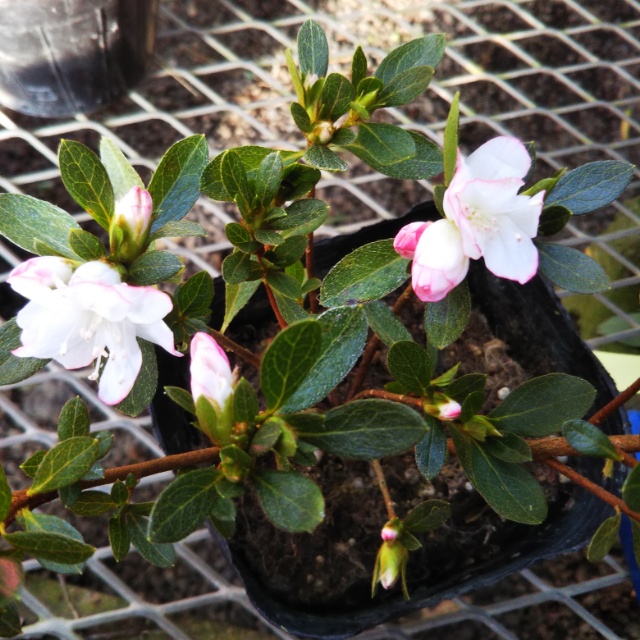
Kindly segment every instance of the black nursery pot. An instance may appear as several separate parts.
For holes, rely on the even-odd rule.
[[[13,110],[32,116],[61,117],[94,111],[123,96],[140,81],[145,74],[154,44],[159,0],[0,0],[0,103]]]
[[[542,525],[535,527],[522,525],[510,546],[506,545],[499,554],[487,561],[448,575],[445,580],[410,586],[411,600],[405,601],[399,591],[387,593],[359,609],[337,613],[318,604],[312,610],[292,607],[267,591],[255,573],[243,561],[242,555],[213,531],[214,538],[234,564],[245,585],[249,597],[260,613],[273,624],[299,636],[340,640],[396,617],[495,582],[538,561],[574,551],[586,545],[602,520],[611,515],[611,508],[580,488],[570,484],[571,495],[564,508],[553,511]],[[493,333],[509,346],[512,357],[518,362],[526,352],[528,360],[553,363],[554,370],[582,377],[591,383],[598,391],[594,408],[600,408],[613,398],[616,392],[610,377],[577,334],[571,320],[550,287],[538,276],[525,285],[497,278],[487,271],[480,260],[471,264],[469,282],[474,306],[484,314]],[[189,450],[197,444],[199,437],[184,413],[162,394],[163,385],[176,385],[188,388],[188,364],[158,349],[160,376],[159,391],[151,407],[156,435],[167,454]],[[432,202],[415,206],[405,217],[367,227],[352,235],[333,238],[317,243],[317,271],[322,274],[348,253],[363,244],[394,236],[401,227],[416,220],[437,219],[438,215]],[[257,299],[236,318],[235,325],[244,324],[260,326],[273,320],[265,297]],[[602,483],[602,460],[581,457],[575,465],[579,472],[597,483]],[[621,410],[610,417],[601,427],[607,434],[621,434],[627,432],[626,414]],[[611,491],[620,491],[625,471],[619,468],[605,485]],[[212,327],[221,326],[223,312],[221,302],[216,302]],[[216,281],[216,301],[223,300],[223,283]]]

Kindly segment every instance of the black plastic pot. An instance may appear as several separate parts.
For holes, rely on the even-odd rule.
[[[0,0],[0,103],[9,108],[32,116],[59,117],[94,111],[123,96],[140,81],[145,74],[154,44],[159,0]]]
[[[611,515],[611,508],[582,489],[571,485],[571,498],[565,509],[553,511],[542,525],[535,527],[522,525],[512,544],[491,560],[451,574],[442,582],[411,586],[411,600],[407,603],[399,593],[383,595],[383,599],[357,610],[338,613],[322,609],[321,602],[312,610],[299,610],[280,601],[267,591],[238,553],[214,532],[214,537],[237,568],[251,600],[264,617],[277,626],[297,635],[336,640],[346,638],[388,620],[492,583],[539,560],[561,555],[585,546],[602,520]],[[613,398],[616,392],[611,379],[578,335],[568,315],[549,286],[538,276],[524,286],[495,277],[478,261],[472,263],[469,280],[474,305],[485,315],[494,334],[509,345],[512,357],[518,361],[526,353],[529,361],[552,362],[554,370],[583,377],[599,390],[594,407],[599,408]],[[356,247],[380,239],[393,237],[403,225],[416,220],[435,219],[437,214],[431,202],[416,207],[401,219],[386,221],[364,229],[352,235],[339,237],[317,243],[319,272],[326,272],[328,268]],[[151,407],[156,435],[168,454],[191,449],[198,441],[197,433],[182,412],[159,392]],[[188,387],[187,365],[159,350],[161,383]],[[241,314],[235,322],[256,326],[272,320],[266,299],[257,299],[255,304]],[[580,458],[574,467],[598,484],[602,482],[600,459]],[[610,417],[602,427],[609,434],[624,434],[629,427],[623,410]],[[222,318],[223,283],[217,281],[213,326],[219,326]],[[609,490],[620,490],[625,471],[617,469],[612,479],[605,483]],[[522,340],[523,329],[529,340]]]

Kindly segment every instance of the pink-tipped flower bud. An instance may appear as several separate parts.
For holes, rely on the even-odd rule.
[[[432,222],[414,222],[405,226],[399,231],[394,240],[394,248],[403,258],[411,260],[414,258],[415,251],[419,240],[426,228],[432,224]]]
[[[134,186],[121,198],[115,204],[115,214],[111,224],[110,235],[111,248],[117,257],[125,262],[133,260],[143,252],[148,238],[152,220],[153,203],[148,191],[138,186]]]
[[[381,531],[381,537],[383,541],[392,541],[396,539],[401,531],[402,526],[401,522],[399,518],[394,518],[394,519],[386,523]]]
[[[439,410],[439,419],[446,421],[450,421],[458,419],[461,413],[461,405],[457,402],[453,400],[449,400],[449,401],[445,403],[438,406]]]
[[[385,541],[381,546],[378,552],[373,577],[373,587],[378,581],[384,589],[389,589],[395,585],[399,578],[402,578],[404,583],[404,575],[409,554],[407,549],[396,541]]]
[[[219,411],[223,411],[233,392],[234,377],[226,354],[213,338],[206,333],[198,332],[192,339],[190,348],[191,360],[190,370],[191,378],[191,390],[195,402],[203,395]]]

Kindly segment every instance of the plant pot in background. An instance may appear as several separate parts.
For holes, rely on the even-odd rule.
[[[323,608],[322,602],[306,608],[294,607],[268,591],[252,568],[248,566],[237,543],[224,541],[214,530],[214,537],[235,566],[243,581],[250,599],[265,618],[275,625],[295,634],[336,640],[345,638],[390,619],[490,584],[541,559],[551,558],[585,546],[601,522],[612,513],[609,506],[574,485],[568,485],[569,496],[562,508],[551,510],[547,520],[539,526],[514,525],[509,541],[496,556],[449,573],[441,580],[426,580],[422,583],[410,584],[411,600],[405,602],[399,590],[379,593],[374,601],[365,593],[360,607],[340,611],[335,605]],[[579,376],[589,381],[598,391],[595,407],[600,408],[615,396],[615,389],[608,375],[578,335],[568,315],[549,286],[538,276],[525,285],[494,277],[480,261],[472,261],[469,282],[474,307],[484,314],[493,333],[508,345],[512,356],[516,361],[527,360],[537,368],[550,365],[552,370]],[[167,454],[189,450],[198,444],[199,434],[189,423],[189,418],[161,392],[165,385],[177,385],[188,389],[188,363],[158,350],[160,377],[159,391],[151,407],[155,432]],[[341,236],[317,243],[317,270],[322,276],[334,264],[352,250],[366,243],[394,236],[403,225],[413,221],[438,218],[433,203],[416,206],[403,218],[379,223],[348,236]],[[243,324],[258,327],[274,320],[265,297],[256,296],[251,305],[238,315],[229,331]],[[581,458],[574,464],[578,471],[598,483],[602,482],[602,460]],[[224,282],[216,280],[212,326],[220,327],[223,315]],[[602,427],[607,434],[622,434],[627,428],[625,412],[621,410],[611,416]],[[605,486],[612,491],[619,491],[625,471],[618,469]]]
[[[0,0],[0,103],[8,108],[31,116],[62,117],[82,112],[92,112],[123,96],[139,82],[146,72],[154,47],[159,0]]]

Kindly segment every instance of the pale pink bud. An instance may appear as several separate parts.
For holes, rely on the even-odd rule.
[[[439,416],[440,420],[446,421],[450,421],[458,419],[461,413],[461,405],[457,402],[453,400],[449,400],[449,401],[443,404],[438,405],[439,412]]]
[[[229,361],[225,353],[213,338],[205,333],[198,331],[192,339],[190,348],[191,358],[190,372],[191,376],[191,389],[195,402],[202,396],[206,398],[222,411],[233,392],[233,384],[234,380]]]
[[[385,525],[381,531],[381,536],[382,540],[387,541],[392,541],[396,539],[398,535],[397,529],[389,525],[389,524]]]
[[[432,224],[431,222],[414,222],[405,226],[399,231],[394,240],[394,248],[403,258],[411,260],[414,258],[415,251],[419,240],[426,228]]]
[[[148,191],[138,186],[134,186],[121,198],[117,202],[115,208],[115,216],[120,226],[128,226],[134,236],[139,237],[147,233],[150,226],[153,206],[151,197]]]

